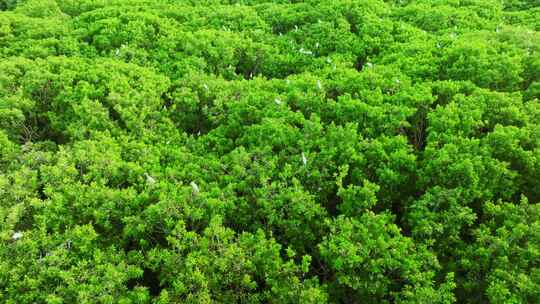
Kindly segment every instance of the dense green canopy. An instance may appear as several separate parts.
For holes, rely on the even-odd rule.
[[[315,1],[201,0],[0,0],[0,303],[511,303],[540,303],[540,3],[536,0],[321,0]]]

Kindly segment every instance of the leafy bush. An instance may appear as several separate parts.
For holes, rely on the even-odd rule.
[[[540,186],[540,17],[535,1],[450,0],[396,1],[369,0],[279,1],[13,0],[0,2],[0,303],[540,303]]]

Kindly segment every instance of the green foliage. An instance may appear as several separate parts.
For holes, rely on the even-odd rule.
[[[538,205],[529,205],[527,199],[523,198],[516,204],[500,202],[496,203],[487,202],[484,208],[484,214],[483,223],[472,232],[476,244],[463,250],[462,267],[468,271],[463,284],[466,289],[478,289],[476,278],[481,277],[485,279],[486,285],[485,295],[490,303],[533,303],[540,300],[537,291],[539,287],[538,277],[540,270],[538,263],[539,254],[538,250],[540,217]]]
[[[540,286],[540,186],[540,12],[537,1],[453,0],[435,1],[327,0],[323,1],[21,0],[0,0],[0,303],[538,303]]]
[[[320,252],[323,259],[335,274],[336,280],[332,285],[333,292],[341,292],[348,296],[365,303],[451,303],[455,300],[452,291],[452,282],[448,281],[438,288],[433,286],[433,280],[438,266],[436,258],[421,245],[417,247],[412,239],[402,236],[399,228],[392,222],[392,218],[386,214],[377,215],[371,212],[367,212],[353,219],[340,216],[330,224],[330,232],[320,245]],[[340,297],[345,295],[336,295]]]

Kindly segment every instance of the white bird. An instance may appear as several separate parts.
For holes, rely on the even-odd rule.
[[[280,98],[275,98],[275,100],[274,100],[276,104],[280,105],[281,103],[281,102]]]
[[[306,166],[307,164],[307,159],[303,151],[301,154],[301,156],[303,165]]]
[[[115,52],[115,55],[118,56],[119,56],[120,52],[121,51],[117,48]]]
[[[15,232],[12,236],[12,239],[15,240],[17,240],[23,237],[23,233],[19,231]]]
[[[318,89],[322,89],[322,85],[320,80],[317,80],[317,85]]]
[[[194,195],[198,195],[200,191],[198,186],[193,180],[190,184],[192,188],[192,191]]]
[[[315,46],[317,48],[319,48],[320,45],[318,41]]]
[[[298,26],[297,25],[293,26],[295,27],[295,31],[298,31]]]
[[[203,84],[204,89],[207,91],[209,90],[209,88],[207,84]]]
[[[314,54],[312,52],[308,50],[304,50],[302,47],[299,51],[301,54],[310,55]]]
[[[330,57],[327,57],[326,62],[328,63],[332,63],[332,61]]]
[[[156,180],[151,176],[147,173],[145,172],[144,174],[146,178],[147,183],[151,185],[155,184],[156,182]]]
[[[373,66],[373,64],[369,62],[367,62],[366,65],[368,68],[372,68]]]

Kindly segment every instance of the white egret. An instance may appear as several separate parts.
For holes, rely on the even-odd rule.
[[[198,195],[200,191],[198,186],[193,180],[190,184],[191,188],[192,186],[192,191],[194,195]]]

